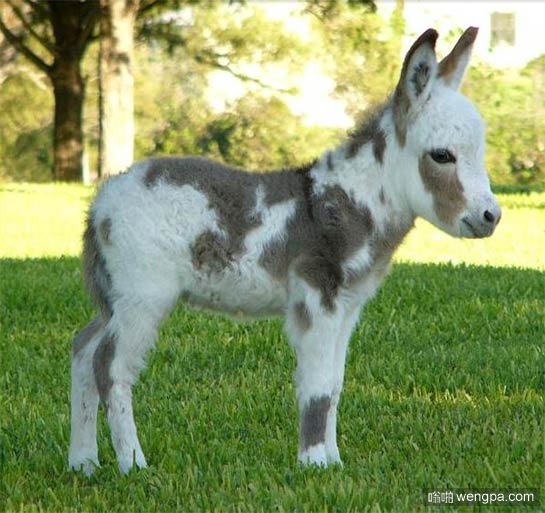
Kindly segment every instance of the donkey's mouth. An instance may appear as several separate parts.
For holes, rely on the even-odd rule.
[[[494,230],[486,229],[480,229],[470,222],[468,218],[461,218],[462,226],[462,236],[469,238],[484,238],[490,236]]]
[[[464,218],[461,220],[463,224],[463,228],[464,228],[469,232],[470,236],[474,237],[478,237],[477,231],[476,231],[474,227],[469,221],[467,218]]]

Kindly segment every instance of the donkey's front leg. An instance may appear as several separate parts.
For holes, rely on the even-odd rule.
[[[359,305],[355,304],[346,308],[339,334],[336,341],[335,350],[334,378],[332,398],[330,408],[328,413],[326,429],[326,440],[325,440],[327,460],[328,464],[342,464],[337,444],[337,411],[343,386],[345,369],[346,358],[350,337],[359,317],[360,311]]]
[[[339,337],[343,332],[342,325],[344,317],[342,305],[338,305],[331,309],[323,305],[320,292],[303,283],[299,283],[290,294],[289,308],[287,315],[286,329],[296,351],[297,360],[296,385],[300,419],[299,461],[305,464],[313,464],[324,466],[331,462],[339,462],[338,450],[332,459],[328,452],[328,446],[333,444],[336,450],[336,440],[326,444],[326,435],[329,413],[335,409],[338,398],[336,387],[339,372],[335,365],[342,363],[336,357],[336,350]],[[334,436],[335,430],[330,428],[330,436]],[[334,413],[331,420],[336,417]]]

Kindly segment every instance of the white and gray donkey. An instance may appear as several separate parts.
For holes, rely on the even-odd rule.
[[[458,92],[478,29],[469,27],[446,58],[438,64],[435,53],[436,31],[429,29],[418,38],[406,56],[395,92],[387,103],[337,147],[306,167],[272,173],[251,173],[202,158],[154,158],[134,164],[128,171],[105,182],[91,208],[84,238],[84,263],[87,286],[101,313],[74,339],[72,362],[72,424],[69,466],[90,473],[98,463],[96,425],[99,400],[105,405],[113,443],[121,471],[146,466],[133,417],[131,391],[162,321],[180,298],[191,305],[239,316],[285,315],[285,328],[297,356],[296,387],[300,418],[299,461],[305,464],[329,465],[341,462],[336,440],[337,409],[343,384],[347,345],[363,305],[372,297],[388,269],[392,255],[419,215],[454,237],[490,237],[500,218],[500,208],[492,194],[484,165],[484,124],[475,107]]]

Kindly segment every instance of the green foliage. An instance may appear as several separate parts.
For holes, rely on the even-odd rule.
[[[281,23],[267,18],[257,2],[196,2],[192,0],[161,0],[144,2],[138,25],[135,77],[136,158],[157,154],[204,154],[233,164],[256,169],[275,168],[297,165],[315,158],[326,148],[336,144],[343,134],[338,130],[306,126],[303,119],[292,114],[283,101],[290,90],[289,84],[270,84],[268,77],[298,75],[307,61],[316,60],[336,83],[335,94],[346,102],[348,112],[355,116],[384,99],[395,86],[401,64],[401,44],[404,31],[402,1],[398,1],[390,20],[382,19],[370,1],[310,0],[300,7],[312,22],[309,42],[285,31]],[[493,69],[485,65],[471,66],[463,89],[480,109],[487,124],[487,165],[495,188],[506,192],[545,188],[545,59],[542,55],[520,71]],[[0,178],[37,181],[50,180],[52,105],[51,94],[24,70],[1,83],[0,106],[4,121],[0,126]],[[98,140],[97,82],[96,67],[97,45],[91,45],[84,66],[87,77],[85,116],[86,146],[92,169],[96,167]],[[240,100],[227,102],[225,108],[211,107],[210,73],[218,70],[237,78],[248,88]],[[168,14],[175,8],[186,9],[180,21]],[[447,37],[454,41],[460,31],[453,30]]]
[[[300,119],[293,115],[285,104],[276,98],[264,98],[247,96],[237,102],[215,122],[208,126],[208,132],[200,141],[204,149],[217,150],[221,159],[241,166],[245,165],[255,169],[271,169],[305,164],[318,156],[341,137],[338,131],[305,126]]]
[[[322,11],[311,5],[307,9],[315,16],[314,27],[318,39],[323,43],[316,46],[319,50],[317,57],[325,63],[336,84],[336,94],[346,102],[348,112],[353,115],[359,114],[371,105],[384,101],[396,84],[401,64],[401,43],[404,27],[401,5],[396,6],[391,17],[387,22],[374,10],[374,6],[363,3],[346,4],[338,1],[334,7],[323,16]]]
[[[374,12],[376,9],[376,5],[374,0],[307,0],[306,3],[306,10],[311,13],[319,19],[323,21],[338,16],[339,12],[344,10],[346,7],[356,9],[364,8],[369,11]]]
[[[376,299],[368,306],[352,339],[339,418],[339,445],[346,466],[324,470],[304,469],[296,464],[297,418],[292,378],[295,362],[278,321],[263,321],[245,325],[180,307],[162,328],[157,347],[135,391],[135,414],[150,468],[123,476],[119,474],[102,412],[99,427],[99,445],[103,465],[91,479],[68,471],[70,339],[94,315],[81,280],[80,263],[75,258],[0,261],[0,408],[0,501],[4,513],[100,511],[131,512],[179,511],[204,512],[368,512],[425,513],[421,494],[424,487],[539,487],[543,485],[543,388],[545,285],[542,272],[507,269],[421,265],[397,265]]]
[[[140,71],[136,84],[137,139],[136,143],[137,157],[158,154],[202,154],[251,169],[272,169],[306,163],[339,140],[341,134],[336,130],[305,126],[301,118],[294,116],[278,95],[271,95],[265,79],[257,80],[254,75],[258,65],[266,69],[273,64],[292,70],[300,69],[308,50],[298,37],[286,34],[281,24],[267,19],[257,5],[224,6],[194,8],[192,24],[180,27],[168,27],[169,36],[163,39],[169,49],[170,57],[155,46],[143,46],[139,49]],[[248,84],[248,91],[238,100],[228,103],[223,111],[213,111],[209,105],[207,73],[212,69],[232,74]],[[252,62],[252,71],[245,71],[244,63]],[[163,78],[159,84],[150,77],[159,75]]]
[[[464,85],[464,91],[477,105],[487,123],[487,165],[493,184],[508,185],[543,185],[545,178],[545,100],[542,95],[545,72],[545,58],[542,57],[528,65],[521,73],[508,70],[500,70],[481,65],[470,69]]]
[[[184,50],[199,63],[222,67],[228,66],[233,62],[248,62],[254,65],[263,65],[283,61],[284,65],[291,66],[301,63],[305,53],[305,48],[298,37],[286,32],[281,21],[274,21],[268,18],[258,5],[245,5],[237,4],[229,6],[225,4],[220,4],[212,9],[194,9],[194,21],[186,35],[187,41]]]
[[[207,102],[206,75],[211,68],[228,71],[251,85],[255,82],[251,73],[245,73],[244,63],[252,62],[252,69],[270,69],[271,62],[278,63],[297,74],[307,56],[321,61],[337,81],[337,93],[347,102],[350,111],[354,113],[381,99],[393,85],[399,66],[400,35],[403,28],[401,12],[396,9],[388,27],[374,11],[372,2],[354,2],[318,1],[308,3],[305,10],[315,18],[313,29],[314,45],[304,44],[295,36],[287,36],[281,25],[265,18],[256,4],[195,9],[192,23],[181,27],[171,23],[156,26],[154,30],[162,31],[159,40],[165,44],[177,66],[165,65],[165,56],[153,48],[146,49],[149,68],[137,81],[137,98],[147,95],[138,84],[147,84],[148,100],[143,108],[137,106],[139,125],[136,145],[138,156],[153,154],[202,154],[221,159],[226,162],[255,169],[276,168],[301,164],[315,158],[325,149],[338,143],[343,134],[340,130],[306,126],[301,118],[293,115],[277,94],[273,98],[266,89],[251,87],[240,100],[227,104],[224,112],[212,112]],[[361,84],[362,68],[371,76],[380,78]],[[154,84],[145,73],[163,76],[162,84]],[[151,97],[156,107],[148,110]],[[363,66],[353,66],[358,59]]]
[[[288,33],[284,28],[282,22],[269,19],[258,4],[206,2],[195,6],[182,17],[185,21],[170,17],[161,17],[149,20],[143,33],[148,36],[147,43],[160,46],[180,61],[189,59],[197,72],[204,76],[213,68],[229,72],[243,80],[259,82],[252,74],[244,72],[243,68],[251,64],[252,68],[269,65],[273,63],[281,63],[284,68],[293,69],[302,63],[307,53],[305,46],[296,35]]]
[[[33,81],[28,74],[21,72],[9,76],[0,86],[0,111],[2,115],[2,121],[0,125],[0,178],[6,178],[41,182],[51,180],[52,158],[52,131],[51,118],[52,100],[51,95],[38,76]]]
[[[339,138],[338,131],[305,126],[297,117],[292,114],[284,103],[277,99],[248,95],[230,105],[223,113],[206,117],[206,107],[197,108],[198,101],[183,103],[163,124],[162,129],[155,132],[153,138],[155,145],[151,153],[172,154],[200,154],[219,159],[227,163],[258,170],[280,168],[303,164],[312,160]]]

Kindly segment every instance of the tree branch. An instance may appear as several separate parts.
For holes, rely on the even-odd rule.
[[[49,17],[49,12],[47,8],[38,1],[38,2],[31,0],[20,0],[27,5],[35,12],[40,15],[44,19]]]
[[[51,76],[53,66],[49,65],[23,43],[22,38],[17,36],[10,31],[4,23],[0,16],[0,30],[6,39],[17,51],[23,55],[41,70],[49,76]]]
[[[164,4],[164,0],[151,0],[147,3],[142,2],[140,7],[138,10],[137,17],[139,18],[143,16],[149,11],[158,5]]]
[[[20,8],[13,4],[13,0],[6,0],[6,1],[22,24],[25,29],[48,51],[50,52],[52,56],[57,56],[58,54],[57,50],[52,42],[48,40],[39,34],[37,32],[31,25],[25,17],[23,13]]]
[[[201,55],[196,55],[194,58],[196,62],[227,72],[236,78],[242,81],[254,83],[265,89],[272,90],[283,93],[293,94],[295,90],[294,88],[283,88],[275,87],[260,80],[260,79],[242,73],[235,70],[230,66],[226,64],[222,64],[210,58],[207,58]]]
[[[93,38],[92,35],[93,31],[100,16],[100,8],[98,2],[98,4],[88,11],[83,22],[83,27],[78,37],[77,44],[79,49],[83,52],[88,43],[90,43]]]

